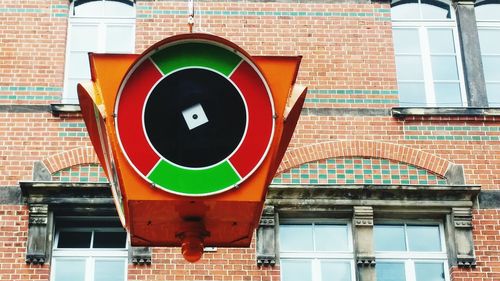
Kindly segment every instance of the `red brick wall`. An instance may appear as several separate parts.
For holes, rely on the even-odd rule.
[[[29,266],[25,264],[26,245],[28,226],[28,209],[24,206],[4,205],[0,205],[0,280],[49,280],[49,268],[46,266],[43,267],[38,265],[33,266]]]
[[[209,32],[232,40],[253,55],[303,55],[303,60],[298,77],[298,82],[308,86],[310,90],[305,106],[309,108],[368,108],[389,109],[397,104],[397,87],[391,35],[389,4],[314,4],[235,2],[196,2],[196,8],[204,14],[196,17],[195,31]],[[428,154],[451,163],[463,165],[467,184],[480,184],[484,190],[498,190],[500,165],[499,131],[481,129],[500,127],[500,119],[493,117],[439,117],[411,118],[403,121],[387,116],[309,116],[301,117],[283,168],[288,168],[321,158],[321,144],[339,141],[366,141],[374,145],[388,143],[405,151]],[[1,0],[0,8],[0,105],[25,104],[49,105],[60,100],[63,85],[67,18],[67,0],[34,1]],[[95,156],[87,153],[90,144],[82,127],[72,127],[66,124],[83,124],[79,114],[64,114],[58,117],[48,113],[14,113],[2,111],[0,115],[0,186],[16,186],[20,180],[31,180],[33,161],[43,161],[51,172],[76,164],[95,161]],[[152,266],[129,266],[129,280],[279,280],[279,268],[260,268],[256,266],[254,246],[249,249],[220,249],[215,253],[208,253],[200,263],[188,264],[182,260],[179,249],[154,249]],[[50,266],[25,266],[24,257],[26,246],[27,211],[25,206],[0,205],[0,280],[48,280]],[[474,236],[479,266],[475,269],[453,269],[452,276],[454,280],[499,280],[500,215],[498,210],[477,210],[474,219]],[[157,41],[169,36],[187,31],[187,16],[168,14],[164,11],[186,11],[185,1],[138,1],[137,5],[136,49],[139,53]],[[434,171],[433,162],[422,162],[421,167]],[[234,12],[233,15],[208,15],[219,11]],[[456,136],[458,139],[439,139],[443,136]],[[416,130],[411,127],[424,127]]]

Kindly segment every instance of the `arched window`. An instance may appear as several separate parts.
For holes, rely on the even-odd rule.
[[[90,70],[88,56],[88,52],[105,53],[133,53],[135,48],[135,20],[136,14],[134,1],[130,0],[74,0],[70,6],[68,24],[67,46],[65,72],[65,81],[63,98],[62,103],[78,103],[76,88],[77,83],[90,79]]]
[[[476,2],[475,11],[479,35],[480,47],[484,73],[486,82],[486,87],[489,106],[500,106],[500,0],[489,0],[485,1],[480,1]]]
[[[393,26],[393,34],[398,83],[401,106],[422,106],[457,107],[466,106],[465,88],[462,70],[456,23],[453,9],[448,1],[426,0],[402,0],[391,3],[391,14]]]

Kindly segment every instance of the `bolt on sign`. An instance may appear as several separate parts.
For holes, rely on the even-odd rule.
[[[301,56],[251,56],[235,44],[223,38],[206,34],[188,33],[167,38],[155,44],[141,54],[89,54],[92,80],[78,85],[78,94],[83,116],[94,148],[110,182],[119,216],[124,226],[130,233],[132,246],[180,246],[186,260],[193,262],[201,258],[204,246],[223,247],[248,247],[261,214],[267,189],[283,157],[299,117],[307,89],[295,83]]]

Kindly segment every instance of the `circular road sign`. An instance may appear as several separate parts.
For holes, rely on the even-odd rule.
[[[166,39],[156,44],[141,55],[127,73],[121,84],[115,105],[115,126],[121,148],[130,164],[140,176],[162,190],[185,196],[203,196],[215,194],[231,189],[249,177],[260,165],[268,152],[274,133],[274,107],[270,90],[262,74],[246,53],[231,42],[215,36],[190,34]]]

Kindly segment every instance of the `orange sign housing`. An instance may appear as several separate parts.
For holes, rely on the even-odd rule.
[[[301,57],[265,56],[252,57],[233,43],[222,38],[206,34],[184,34],[163,39],[140,55],[90,54],[92,82],[78,84],[78,94],[83,115],[92,143],[111,184],[117,209],[123,224],[130,233],[132,246],[182,246],[184,257],[191,262],[201,258],[203,246],[240,247],[249,246],[254,231],[259,221],[267,189],[283,157],[299,117],[307,89],[295,84]]]

